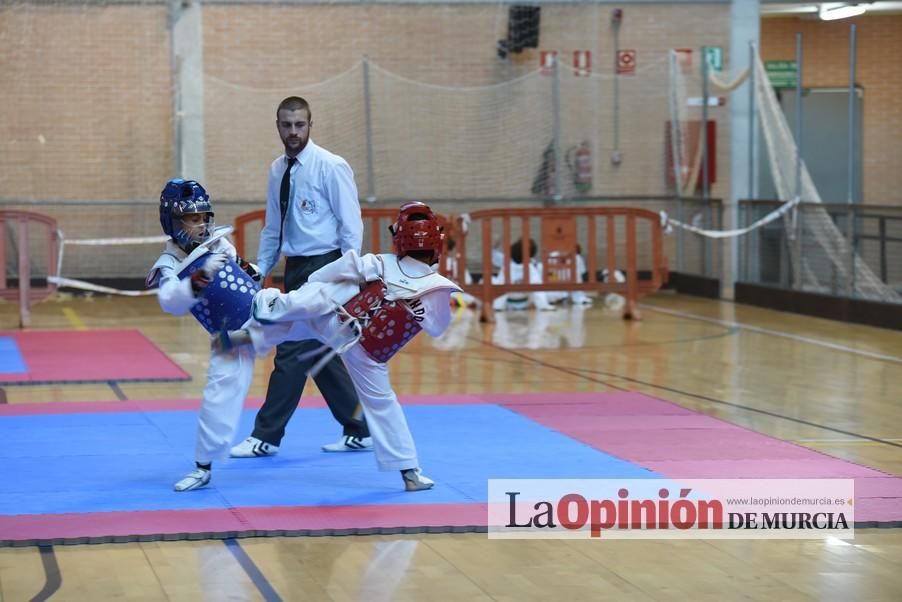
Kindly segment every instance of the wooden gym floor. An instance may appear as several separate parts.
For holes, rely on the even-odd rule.
[[[12,548],[0,548],[0,601],[41,600],[567,600],[902,600],[902,529],[858,529],[854,540],[694,541],[489,541],[484,534],[446,535],[248,539]],[[902,333],[799,316],[728,303],[662,293],[644,299],[642,322],[625,322],[604,309],[564,310],[559,316],[507,315],[505,324],[485,325],[463,311],[450,349],[439,349],[423,334],[390,367],[397,393],[430,393],[610,391],[614,387],[644,392],[752,429],[895,474],[902,473]],[[36,305],[32,328],[138,328],[193,376],[192,382],[5,387],[0,402],[17,403],[200,398],[207,357],[207,338],[193,319],[164,316],[153,298],[61,297]],[[271,360],[259,361],[251,396],[263,398]],[[0,330],[17,328],[15,304],[0,303]]]

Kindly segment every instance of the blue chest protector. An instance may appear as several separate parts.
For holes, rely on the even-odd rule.
[[[208,332],[216,334],[222,331],[239,329],[250,316],[253,297],[260,289],[260,285],[252,279],[232,258],[213,275],[213,280],[203,289],[198,302],[191,307],[191,312]],[[207,253],[195,259],[177,275],[181,278],[188,277],[202,267],[209,253]]]

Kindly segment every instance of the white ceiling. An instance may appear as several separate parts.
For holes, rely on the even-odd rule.
[[[765,0],[760,4],[762,16],[802,16],[809,15],[814,18],[816,17],[820,3],[814,2],[810,2],[770,3]],[[864,14],[871,14],[902,13],[902,1],[878,1],[874,2],[847,2],[851,5],[860,4],[867,7],[867,12]]]

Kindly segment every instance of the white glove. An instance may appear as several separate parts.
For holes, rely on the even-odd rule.
[[[191,284],[195,295],[199,295],[201,290],[207,286],[212,281],[216,274],[229,260],[228,256],[223,253],[212,253],[206,259],[201,267],[191,275]]]
[[[204,263],[201,269],[204,275],[204,278],[209,282],[213,280],[217,272],[229,261],[229,257],[223,253],[211,253]]]
[[[268,319],[273,315],[273,308],[280,299],[281,291],[276,288],[269,288],[258,291],[252,300],[252,310],[251,315],[256,321],[262,324],[271,324],[272,320]]]

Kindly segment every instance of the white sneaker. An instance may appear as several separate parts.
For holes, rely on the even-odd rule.
[[[210,483],[211,479],[211,472],[212,471],[200,468],[196,468],[174,485],[174,490],[178,492],[188,491],[204,487]]]
[[[372,437],[368,437],[342,436],[339,442],[323,445],[322,450],[326,452],[344,452],[371,451],[373,447]]]
[[[401,471],[402,478],[405,484],[406,491],[412,491],[427,490],[433,488],[435,482],[424,475],[423,474],[420,468],[415,468]]]
[[[279,446],[273,445],[263,441],[255,437],[250,436],[239,444],[231,448],[230,452],[230,456],[234,458],[250,458],[275,455],[279,450]]]

